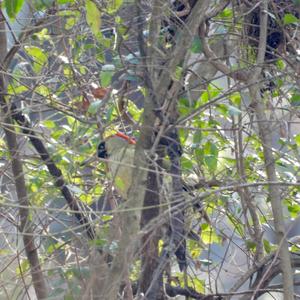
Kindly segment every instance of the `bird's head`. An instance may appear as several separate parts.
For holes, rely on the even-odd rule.
[[[132,145],[136,144],[136,140],[132,138],[123,133],[119,132],[115,134],[110,136],[103,141],[98,145],[98,157],[101,158],[108,158],[110,154],[111,153],[115,150],[125,147],[128,145],[132,144]]]

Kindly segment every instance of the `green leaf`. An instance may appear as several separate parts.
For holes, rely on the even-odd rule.
[[[201,41],[199,37],[195,37],[192,43],[191,50],[192,53],[202,53],[202,46]]]
[[[294,93],[290,99],[291,104],[295,106],[300,106],[300,94],[296,93],[295,94]]]
[[[20,94],[28,90],[28,87],[27,87],[23,85],[13,86],[14,85],[9,85],[8,88],[8,94],[12,94],[17,95],[15,94]]]
[[[58,0],[58,4],[62,4],[73,3],[76,1],[74,0]]]
[[[220,94],[221,90],[217,88],[210,84],[207,88],[207,91],[203,92],[200,98],[202,104],[204,104],[211,100],[212,99],[216,97]]]
[[[95,114],[96,114],[99,108],[102,104],[102,100],[99,100],[92,102],[89,107],[88,112],[88,113]]]
[[[226,19],[231,18],[232,18],[233,14],[233,9],[231,8],[225,8],[218,16],[222,18],[228,18]]]
[[[226,117],[227,116],[229,112],[228,109],[229,109],[227,105],[225,104],[219,103],[221,104],[217,104],[216,107],[216,109],[221,115]]]
[[[236,92],[232,94],[229,97],[229,98],[231,101],[235,106],[239,106],[241,103],[241,97],[240,93]]]
[[[42,95],[40,96],[44,96],[46,98],[53,96],[53,94],[50,89],[46,86],[45,85],[41,85],[39,86],[35,89],[35,91],[36,93]]]
[[[101,22],[101,13],[97,7],[92,1],[88,0],[86,2],[86,16],[87,24],[90,26],[91,30],[96,37],[100,32]]]
[[[218,155],[218,149],[216,145],[210,141],[209,141],[205,144],[204,149],[204,153],[206,154],[210,154],[216,156]]]
[[[59,16],[62,16],[65,22],[65,28],[66,30],[70,30],[72,28],[79,22],[80,14],[74,11],[65,10],[61,12],[60,11]]]
[[[193,167],[193,162],[190,160],[184,157],[182,157],[181,160],[181,165],[182,169],[187,170],[191,170]]]
[[[122,191],[125,190],[126,186],[124,182],[121,177],[117,176],[116,176],[114,180],[114,183],[117,188]]]
[[[123,0],[109,0],[107,6],[108,13],[111,14],[115,13],[121,6],[123,4]]]
[[[195,289],[198,293],[205,293],[205,280],[202,280],[196,277],[195,277],[191,279],[191,283],[192,283]]]
[[[115,66],[113,65],[104,65],[102,68],[100,75],[101,86],[104,87],[108,87],[110,85],[112,78],[114,74]]]
[[[267,254],[269,254],[271,252],[272,248],[270,242],[268,240],[264,239],[263,242],[264,248]]]
[[[286,65],[284,61],[285,60],[279,59],[276,61],[276,64],[279,70],[284,70],[284,69]]]
[[[113,216],[111,215],[102,215],[101,218],[102,221],[105,222],[111,221],[113,218]]]
[[[8,15],[11,19],[14,19],[23,6],[24,0],[6,0],[5,3],[5,8]]]
[[[51,129],[55,128],[56,126],[55,122],[52,120],[45,120],[44,119],[43,124],[46,128]]]
[[[210,141],[208,141],[204,146],[204,162],[208,168],[210,172],[214,172],[216,170],[218,161],[218,153],[219,153],[218,149],[215,144]]]
[[[292,14],[287,13],[289,14],[285,14],[283,19],[284,25],[292,24],[296,24],[299,23],[300,20],[295,16]]]
[[[195,148],[194,152],[195,154],[195,158],[198,163],[201,164],[203,163],[204,153],[203,148],[197,148],[199,147]]]
[[[188,242],[188,246],[190,254],[191,255],[193,259],[198,259],[202,251],[202,249],[199,245],[199,242],[197,242],[193,240],[189,240]]]
[[[295,136],[294,139],[298,147],[300,147],[300,134],[299,134]]]
[[[100,74],[100,79],[102,88],[103,87],[108,87],[110,85],[112,78],[114,74],[114,72],[110,71],[102,71]]]
[[[193,144],[199,145],[201,143],[202,139],[202,133],[200,130],[196,132],[193,136]]]
[[[215,156],[211,155],[205,155],[204,157],[204,161],[208,168],[211,172],[215,171],[217,167],[217,160]]]
[[[138,122],[140,120],[143,110],[138,109],[138,108],[135,104],[134,102],[130,101],[128,101],[128,111],[133,118],[134,120]]]
[[[182,71],[183,71],[182,67],[177,66],[175,70],[175,73],[172,74],[172,79],[175,81],[179,81],[181,79],[182,75]]]
[[[16,272],[16,274],[19,275],[17,276],[22,275],[29,270],[30,267],[28,259],[24,259],[19,265],[19,267],[17,267]]]
[[[106,113],[106,117],[107,121],[111,121],[113,118],[115,109],[113,108],[115,107],[110,107],[107,111]]]
[[[102,47],[103,45],[103,47],[108,49],[111,48],[112,43],[112,39],[108,38],[105,38],[100,31],[97,37],[99,44],[101,44]]]
[[[76,119],[70,116],[67,116],[66,118],[69,125],[69,126],[73,127],[76,122]]]
[[[25,49],[26,53],[34,59],[34,69],[36,72],[40,72],[43,66],[46,62],[48,58],[47,54],[45,54],[45,51],[44,51],[40,48],[33,46],[25,46]]]
[[[256,243],[254,241],[250,240],[247,239],[245,242],[246,246],[248,250],[253,250],[253,252],[256,248]]]
[[[220,238],[216,233],[214,229],[210,227],[207,227],[203,229],[203,226],[202,228],[201,237],[203,242],[206,244],[219,243],[220,243],[221,239]]]
[[[32,0],[34,7],[37,11],[40,11],[46,8],[50,8],[53,4],[54,0]]]
[[[64,130],[56,130],[51,133],[51,137],[56,140],[57,140],[65,133]]]

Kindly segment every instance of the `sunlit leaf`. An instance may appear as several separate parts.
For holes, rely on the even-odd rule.
[[[90,26],[91,30],[96,37],[100,31],[101,23],[101,13],[95,3],[90,0],[87,0],[86,3],[86,16],[87,24]]]
[[[44,64],[47,62],[48,58],[47,54],[41,48],[33,46],[25,46],[24,48],[26,52],[34,61],[33,67],[36,72],[40,72]]]
[[[107,4],[107,8],[108,12],[109,13],[111,14],[116,12],[121,6],[123,4],[123,0],[109,0]]]
[[[52,120],[45,120],[44,119],[43,124],[46,128],[52,129],[56,127],[56,125],[54,121]]]
[[[75,0],[57,0],[58,4],[64,4],[71,3],[75,3]]]
[[[229,98],[231,101],[235,106],[239,106],[241,103],[241,97],[240,93],[236,93],[238,92],[231,94]]]
[[[21,275],[25,273],[29,270],[30,265],[28,259],[24,259],[24,261],[23,259],[19,265],[19,267],[17,267],[16,273],[17,275]]]
[[[294,139],[298,147],[300,147],[300,134],[299,134],[295,136]]]
[[[291,24],[295,24],[299,23],[300,20],[295,16],[295,15],[291,14],[288,13],[284,15],[283,21],[285,25]]]
[[[8,89],[7,90],[8,94],[16,94],[14,95],[20,94],[24,92],[28,91],[28,87],[24,85],[12,86],[14,85],[8,85]]]
[[[205,244],[220,243],[221,239],[220,238],[216,233],[214,229],[210,227],[206,227],[204,230],[202,227],[201,238],[202,240]]]

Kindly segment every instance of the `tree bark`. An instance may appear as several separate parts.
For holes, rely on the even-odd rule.
[[[149,276],[149,274],[154,274],[159,262],[158,247],[159,235],[158,228],[153,228],[153,230],[147,233],[142,237],[141,252],[141,270],[139,286],[139,292],[146,293],[153,280],[153,276]],[[145,196],[141,218],[141,230],[148,224],[152,221],[159,216],[160,209],[159,184],[160,180],[159,175],[155,170],[155,168],[150,166],[147,179],[148,183],[147,186],[147,190]],[[158,289],[162,291],[163,285],[162,281],[158,283]],[[157,295],[159,294],[159,291],[156,291]]]

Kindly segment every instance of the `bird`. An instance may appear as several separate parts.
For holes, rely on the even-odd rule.
[[[120,196],[124,199],[128,199],[128,192],[132,182],[132,176],[134,165],[134,154],[136,142],[134,138],[132,138],[125,134],[121,132],[117,132],[116,134],[110,136],[103,141],[100,142],[98,146],[98,157],[104,160],[106,164],[108,173],[112,180],[115,188]]]
[[[128,199],[128,194],[132,181],[134,166],[134,155],[136,144],[136,140],[121,132],[117,132],[99,143],[97,153],[98,157],[104,160],[107,167],[107,171],[113,182],[114,187],[123,200]],[[171,225],[168,224],[166,232],[170,239],[169,242],[174,243],[175,248],[174,253],[176,256],[180,270],[182,271],[187,267],[186,254],[186,248],[185,235],[194,240],[199,241],[199,236],[189,229],[181,229],[177,226],[184,226],[185,224],[184,219],[182,224],[176,222],[176,232],[172,232],[175,228],[171,229]],[[168,196],[172,194],[171,176],[167,174],[170,168],[170,162],[163,162],[163,167],[166,171],[162,183],[163,187],[160,188],[160,192],[167,198],[164,201],[171,201]],[[176,153],[182,149],[178,149],[178,145],[167,145],[167,141],[163,141],[163,145],[169,146],[169,155],[173,156],[175,151]],[[183,198],[190,197],[191,192],[188,191],[183,184]]]

